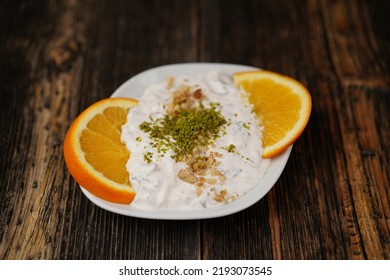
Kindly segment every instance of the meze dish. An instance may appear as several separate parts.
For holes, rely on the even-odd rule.
[[[129,208],[144,211],[173,210],[200,210],[231,203],[248,192],[261,181],[270,167],[272,159],[290,147],[304,129],[310,115],[311,99],[306,89],[299,83],[292,79],[272,72],[259,70],[231,72],[209,67],[195,74],[167,75],[157,81],[154,76],[149,82],[142,81],[146,87],[139,100],[114,97],[98,102],[85,110],[72,124],[66,137],[64,148],[65,159],[69,170],[77,182],[90,193],[104,200],[115,203],[129,204]]]

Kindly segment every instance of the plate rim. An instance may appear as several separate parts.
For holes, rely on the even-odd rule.
[[[154,211],[130,208],[132,204],[127,205],[112,203],[95,196],[80,185],[81,190],[90,201],[101,208],[114,213],[132,217],[148,219],[163,220],[190,220],[215,218],[230,215],[239,212],[252,206],[265,197],[268,192],[272,189],[282,174],[291,153],[293,145],[291,145],[281,154],[271,159],[271,162],[263,178],[251,189],[245,194],[233,201],[226,204],[209,208],[192,210],[161,210]],[[132,87],[132,83],[140,83],[140,79],[146,75],[158,73],[180,68],[189,68],[185,71],[194,71],[193,68],[220,68],[224,72],[228,68],[233,69],[238,68],[233,72],[249,70],[262,70],[259,68],[247,65],[226,63],[204,62],[187,62],[183,63],[179,63],[163,65],[144,70],[128,79],[117,88],[110,97],[112,98],[119,97],[132,97],[130,96],[123,96],[128,87]],[[146,83],[140,87],[151,86]],[[270,175],[271,171],[276,174]],[[257,194],[252,196],[250,194]],[[238,70],[240,68],[243,70]]]

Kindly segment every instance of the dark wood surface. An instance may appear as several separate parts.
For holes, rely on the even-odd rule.
[[[317,0],[309,1],[216,1],[123,1],[18,1],[0,1],[0,246],[0,259],[390,259],[390,15],[390,1]],[[308,87],[313,99],[313,111],[307,128],[295,145],[284,173],[269,193],[252,207],[230,216],[208,220],[176,221],[160,221],[126,217],[108,212],[93,205],[82,193],[65,166],[62,152],[64,136],[72,120],[89,105],[112,94],[115,89],[132,76],[149,68],[172,63],[205,61],[246,64],[282,73],[296,78]]]

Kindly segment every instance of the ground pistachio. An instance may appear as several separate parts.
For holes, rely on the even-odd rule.
[[[157,150],[165,152],[168,149],[172,149],[174,154],[173,157],[177,162],[184,156],[192,153],[195,148],[201,146],[206,146],[210,144],[217,138],[218,138],[221,130],[227,122],[220,112],[217,109],[215,105],[210,108],[197,108],[186,110],[181,110],[177,115],[173,116],[166,115],[163,117],[149,122],[145,121],[140,125],[140,129],[146,133],[147,133],[157,146]]]

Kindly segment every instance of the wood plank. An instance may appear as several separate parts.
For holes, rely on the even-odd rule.
[[[383,129],[378,130],[378,127],[388,127],[388,96],[379,93],[389,89],[389,82],[388,75],[383,75],[383,71],[388,73],[388,67],[377,56],[380,48],[374,36],[374,28],[383,23],[377,22],[377,18],[368,16],[367,8],[364,2],[353,5],[347,2],[335,1],[329,4],[323,1],[324,21],[327,31],[330,52],[339,82],[338,96],[333,96],[338,114],[341,136],[342,150],[337,155],[340,182],[336,186],[343,197],[339,198],[343,205],[346,220],[344,232],[349,232],[349,258],[362,258],[377,259],[388,258],[388,242],[382,237],[390,234],[387,220],[388,206],[390,202],[388,194],[389,188],[389,180],[385,170],[389,170],[387,163],[379,164],[387,154],[388,144],[383,144],[381,135]],[[384,135],[384,139],[388,139],[388,135]],[[378,217],[374,213],[381,213]],[[378,112],[378,106],[382,108]],[[373,157],[367,157],[368,153]]]

